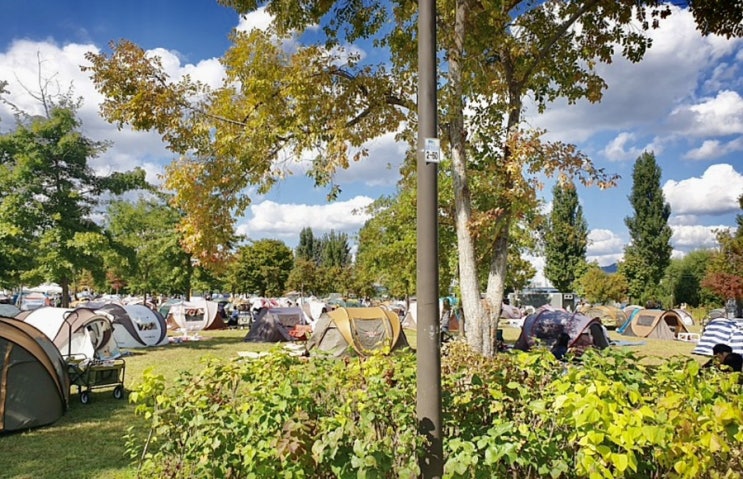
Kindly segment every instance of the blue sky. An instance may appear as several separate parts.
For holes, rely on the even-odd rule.
[[[643,62],[631,65],[619,59],[602,69],[609,88],[600,104],[556,102],[543,116],[527,115],[529,125],[547,129],[549,138],[577,144],[598,166],[621,176],[618,187],[609,190],[583,189],[578,190],[590,230],[588,256],[604,266],[621,259],[622,250],[629,238],[623,219],[632,214],[629,202],[633,161],[645,149],[654,151],[663,174],[661,184],[672,211],[674,256],[680,256],[693,249],[714,247],[714,229],[733,226],[735,214],[740,212],[736,199],[743,191],[743,41],[699,36],[687,11],[675,9],[672,16],[654,36],[654,44]],[[154,182],[172,157],[155,134],[119,130],[101,120],[96,111],[101,98],[81,69],[85,52],[106,50],[108,42],[126,38],[162,56],[167,69],[175,78],[185,73],[216,86],[223,72],[217,60],[229,46],[228,35],[233,28],[261,28],[271,20],[261,11],[244,18],[210,0],[175,2],[162,0],[111,2],[96,0],[3,0],[0,4],[0,79],[9,81],[10,100],[30,112],[40,108],[23,87],[36,89],[39,59],[45,76],[53,75],[63,91],[72,83],[85,102],[80,114],[87,136],[113,142],[112,148],[91,163],[99,172],[144,167]],[[315,190],[301,174],[285,180],[266,196],[255,196],[250,210],[238,223],[238,230],[253,239],[277,238],[294,247],[302,228],[309,225],[318,236],[333,229],[354,236],[367,217],[350,213],[381,195],[393,192],[404,149],[389,136],[371,141],[369,158],[337,175],[342,192],[337,202],[326,203],[326,190]],[[8,108],[0,104],[0,131],[7,131],[13,124]],[[548,204],[551,199],[551,184],[547,184],[543,193]],[[362,55],[372,56],[376,53],[357,46]],[[539,268],[542,259],[533,258]]]

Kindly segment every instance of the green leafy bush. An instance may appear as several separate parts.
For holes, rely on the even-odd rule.
[[[471,352],[464,343],[449,343],[442,361],[442,392],[445,477],[592,478],[724,478],[740,477],[743,470],[743,395],[736,375],[698,369],[700,364],[690,358],[676,357],[658,366],[646,365],[631,352],[616,350],[586,353],[579,363],[559,364],[548,351],[504,354],[488,359]],[[167,388],[162,378],[148,373],[131,398],[152,425],[149,438],[129,434],[126,446],[139,465],[141,477],[311,478],[411,478],[419,476],[418,459],[424,441],[416,426],[415,355],[409,354],[340,360],[292,357],[278,350],[254,360],[208,361],[198,374],[182,374],[177,383]]]

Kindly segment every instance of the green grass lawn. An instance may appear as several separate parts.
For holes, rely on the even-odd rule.
[[[131,426],[138,429],[144,438],[145,421],[134,414],[134,407],[125,400],[114,400],[111,388],[93,390],[91,403],[87,405],[80,404],[76,388],[72,389],[68,413],[54,424],[27,432],[0,436],[0,478],[111,479],[136,477],[136,469],[126,455],[123,437]],[[274,348],[273,344],[244,343],[245,330],[225,330],[203,333],[204,340],[181,343],[155,348],[133,350],[133,354],[126,358],[125,385],[129,390],[138,383],[145,369],[150,368],[172,381],[183,370],[198,370],[203,358],[236,358],[239,351],[259,351]],[[641,340],[643,344],[632,348],[656,362],[675,355],[689,355],[695,344],[676,341]],[[503,330],[505,341],[511,343],[517,339],[520,329],[505,326]],[[410,344],[415,347],[415,331],[406,331]],[[612,338],[619,339],[619,335],[612,331]],[[625,340],[638,338],[620,337]]]

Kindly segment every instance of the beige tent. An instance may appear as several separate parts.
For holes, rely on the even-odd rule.
[[[313,349],[324,351],[337,357],[355,353],[362,356],[368,355],[376,351],[386,350],[391,351],[404,348],[409,346],[397,313],[380,307],[368,307],[366,308],[339,308],[322,315],[316,324],[312,335],[307,344],[307,349],[310,353]]]
[[[407,311],[402,320],[402,327],[406,329],[417,329],[417,302],[411,302]],[[449,320],[448,329],[449,332],[457,332],[460,328],[459,321],[455,312],[452,310]],[[439,300],[439,314],[443,314],[443,301]]]
[[[627,319],[627,317],[622,309],[613,306],[603,305],[596,305],[589,308],[581,313],[591,318],[598,318],[605,327],[615,329],[622,325]]]
[[[45,334],[29,324],[11,318],[0,318],[0,433],[24,430],[53,423],[62,416],[68,407],[70,383],[65,362],[57,348]]]
[[[676,339],[679,333],[689,333],[681,316],[676,312],[672,310],[667,311],[652,309],[642,309],[636,313],[629,325],[623,332],[623,335],[659,339]]]

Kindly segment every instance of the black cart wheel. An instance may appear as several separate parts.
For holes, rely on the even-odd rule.
[[[123,386],[119,385],[118,387],[117,385],[113,391],[113,397],[116,399],[122,399],[124,396],[124,390]]]
[[[80,402],[83,404],[89,404],[91,400],[90,393],[87,391],[82,391],[80,394]]]

